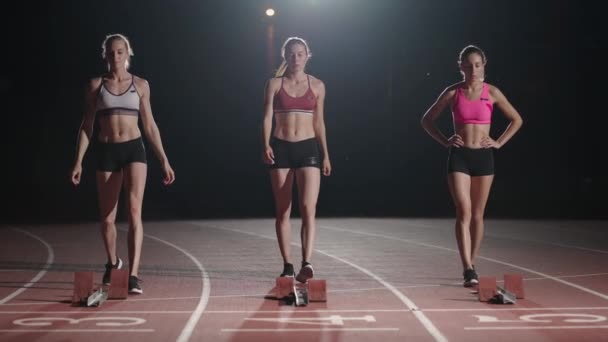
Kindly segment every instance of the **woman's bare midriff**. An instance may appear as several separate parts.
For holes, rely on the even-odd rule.
[[[138,126],[138,117],[131,115],[107,115],[109,116],[100,117],[98,121],[100,129],[98,136],[98,141],[106,143],[117,143],[129,141],[141,137],[141,132]]]
[[[481,143],[482,139],[489,136],[490,128],[490,124],[459,124],[455,125],[455,129],[456,133],[461,137],[464,143],[464,147],[475,149],[482,148]]]
[[[294,142],[314,138],[315,134],[312,115],[308,114],[293,112],[289,112],[285,113],[275,113],[275,127],[273,135],[276,138],[287,141]]]

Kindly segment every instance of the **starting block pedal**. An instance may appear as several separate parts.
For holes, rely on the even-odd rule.
[[[88,298],[87,296],[86,305],[87,307],[98,306],[99,306],[108,299],[108,292],[101,287],[100,287],[92,293]]]
[[[504,274],[504,287],[498,287],[496,277],[479,277],[478,292],[479,301],[500,304],[515,304],[517,299],[523,299],[524,295],[523,274],[510,273],[512,274]]]
[[[98,306],[109,299],[126,299],[128,296],[128,270],[112,270],[111,283],[109,287],[102,286],[95,288],[93,281],[93,271],[78,271],[74,273],[74,290],[72,300],[72,305],[77,306],[85,306],[87,307]]]
[[[495,296],[491,298],[488,302],[494,304],[515,304],[516,302],[516,295],[506,290],[502,287],[497,287],[497,292]]]
[[[327,302],[326,285],[326,280],[310,279],[304,284],[297,283],[293,277],[278,277],[276,280],[276,298],[280,300],[285,301],[296,306],[305,306],[312,302]]]

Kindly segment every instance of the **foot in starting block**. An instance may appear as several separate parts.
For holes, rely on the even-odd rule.
[[[305,306],[311,302],[327,302],[326,287],[326,280],[310,279],[303,284],[299,283],[296,283],[294,277],[278,277],[276,280],[276,298],[280,300],[287,300],[288,303],[298,306]]]

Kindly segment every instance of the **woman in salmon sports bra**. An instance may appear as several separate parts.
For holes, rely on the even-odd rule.
[[[126,193],[129,228],[128,234],[129,276],[128,288],[130,294],[143,294],[138,276],[143,236],[143,226],[141,217],[143,198],[147,175],[147,166],[146,153],[138,122],[141,116],[143,130],[161,164],[164,175],[164,185],[173,184],[175,176],[163,148],[159,131],[152,114],[150,102],[150,88],[147,81],[128,72],[131,57],[133,53],[129,40],[122,34],[107,35],[102,44],[102,56],[108,65],[108,73],[89,82],[85,92],[85,109],[78,136],[76,155],[71,174],[71,182],[77,186],[81,181],[83,157],[91,143],[96,153],[96,175],[101,231],[107,256],[102,282],[107,285],[111,280],[111,270],[123,268],[123,262],[116,252],[116,219],[118,200],[123,187]],[[98,136],[92,137],[96,117],[99,130]]]
[[[325,87],[322,81],[305,73],[305,66],[311,55],[307,42],[303,38],[291,37],[284,42],[281,52],[283,61],[274,78],[268,80],[265,87],[262,133],[263,161],[268,165],[275,202],[275,226],[280,250],[284,264],[281,276],[294,277],[302,283],[315,276],[311,261],[316,228],[315,219],[317,201],[320,189],[321,175],[330,176],[331,166],[327,144],[324,119],[324,109]],[[298,189],[299,207],[302,221],[301,232],[302,258],[300,270],[296,276],[290,253],[291,234],[290,217],[294,179]],[[273,115],[275,126],[273,130]]]
[[[521,116],[497,87],[484,82],[486,61],[485,53],[478,46],[468,45],[460,52],[458,63],[464,80],[448,87],[441,93],[436,101],[426,112],[421,121],[422,126],[429,135],[448,149],[447,172],[448,185],[456,210],[455,233],[463,269],[464,287],[472,287],[478,283],[478,276],[474,264],[484,235],[484,213],[494,176],[494,150],[503,147],[521,127],[523,123]],[[510,122],[506,129],[496,140],[489,136],[493,106],[497,106]],[[449,105],[451,108],[455,133],[448,139],[436,127],[435,122],[439,116]]]

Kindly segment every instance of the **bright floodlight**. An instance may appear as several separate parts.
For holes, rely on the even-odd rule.
[[[274,9],[270,8],[266,10],[266,15],[269,16],[274,16],[275,13]]]

